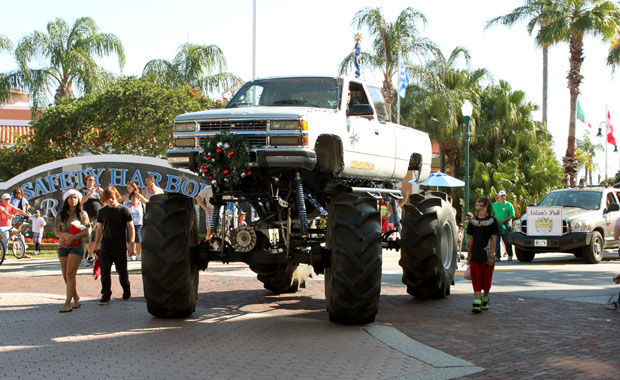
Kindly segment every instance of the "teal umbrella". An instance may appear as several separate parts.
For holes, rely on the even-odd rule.
[[[462,187],[466,184],[464,182],[439,171],[431,173],[429,177],[424,181],[419,184],[421,185],[427,186],[444,187]],[[417,183],[413,180],[410,180],[409,183]]]

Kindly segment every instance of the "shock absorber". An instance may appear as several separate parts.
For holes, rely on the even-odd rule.
[[[303,185],[301,177],[299,171],[297,171],[295,177],[296,195],[297,207],[299,212],[300,228],[302,235],[307,235],[308,231],[307,214],[305,206]]]

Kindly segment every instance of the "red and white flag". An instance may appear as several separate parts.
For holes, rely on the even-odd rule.
[[[607,142],[615,146],[617,145],[613,133],[613,127],[611,123],[610,114],[608,110],[607,121]]]

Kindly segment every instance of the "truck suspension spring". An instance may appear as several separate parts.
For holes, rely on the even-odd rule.
[[[308,235],[308,227],[306,207],[305,207],[303,183],[299,172],[296,172],[295,181],[296,190],[296,195],[297,207],[299,212],[300,228],[302,235]]]
[[[216,235],[218,232],[220,221],[220,212],[221,206],[215,208],[212,215],[211,225],[211,229]]]

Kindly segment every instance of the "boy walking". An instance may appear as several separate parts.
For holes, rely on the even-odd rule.
[[[32,221],[33,243],[35,244],[35,248],[34,253],[35,255],[40,253],[40,244],[42,240],[42,237],[44,233],[44,228],[46,225],[45,219],[41,217],[39,210],[35,210],[35,214]]]
[[[123,289],[122,300],[128,300],[131,294],[127,268],[127,243],[129,243],[129,250],[132,254],[135,235],[132,216],[128,208],[118,203],[121,197],[118,191],[112,186],[108,186],[103,193],[102,200],[106,206],[100,209],[97,216],[96,245],[101,248],[100,252],[101,290],[102,297],[98,304],[102,305],[107,305],[111,298],[112,293],[111,288],[111,267],[113,263],[119,276],[120,283]],[[127,235],[129,240],[125,241]]]

